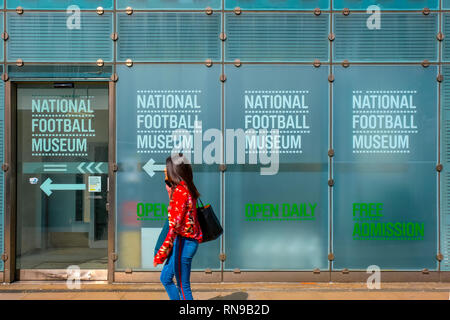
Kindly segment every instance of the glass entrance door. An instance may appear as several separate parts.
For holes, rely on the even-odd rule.
[[[29,278],[39,270],[48,270],[53,275],[58,268],[61,274],[70,266],[76,266],[82,269],[107,269],[107,235],[108,225],[106,208],[108,183],[108,83],[17,83],[17,90],[17,221],[16,244],[16,268],[19,279]]]

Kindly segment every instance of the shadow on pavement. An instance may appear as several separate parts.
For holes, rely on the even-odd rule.
[[[248,298],[248,293],[244,292],[234,292],[234,293],[224,296],[219,295],[208,300],[247,300]]]

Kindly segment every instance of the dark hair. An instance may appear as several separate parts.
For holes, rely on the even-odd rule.
[[[166,160],[167,174],[169,182],[178,185],[181,181],[185,182],[190,193],[193,198],[198,199],[200,195],[193,181],[193,173],[192,168],[187,159],[183,155],[182,153],[178,153],[180,154],[169,156]]]

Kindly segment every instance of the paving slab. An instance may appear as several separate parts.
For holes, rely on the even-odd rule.
[[[28,294],[24,293],[1,293],[0,296],[0,300],[19,300],[23,299],[24,296]]]
[[[158,292],[124,292],[122,296],[121,297],[122,300],[169,300],[168,295],[164,293]]]
[[[278,292],[249,292],[249,300],[449,300],[449,293],[439,292],[366,292],[362,294],[359,292],[298,292],[294,293]]]
[[[75,293],[69,292],[60,292],[56,293],[50,292],[35,292],[31,293],[27,293],[20,299],[23,300],[71,300],[75,297]]]
[[[257,299],[272,300],[318,300],[323,299],[344,300],[348,299],[355,300],[367,300],[390,299],[398,300],[433,299],[450,300],[450,283],[382,283],[380,290],[369,290],[365,283],[284,283],[254,282],[252,283],[192,283],[193,297],[197,300],[253,300]],[[64,281],[21,281],[8,284],[0,284],[0,300],[32,299],[63,300],[167,300],[168,296],[163,287],[160,283],[116,283],[110,284],[101,281],[91,282],[82,282],[79,289],[70,290]]]
[[[76,292],[78,293],[74,293],[74,296],[70,299],[73,300],[121,300],[124,294],[123,292]]]

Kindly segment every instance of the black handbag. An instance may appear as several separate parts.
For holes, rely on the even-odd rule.
[[[211,206],[212,205],[208,205],[204,206],[200,198],[199,199],[201,207],[197,207],[197,217],[203,237],[202,239],[202,243],[216,239],[223,233],[223,229]]]

